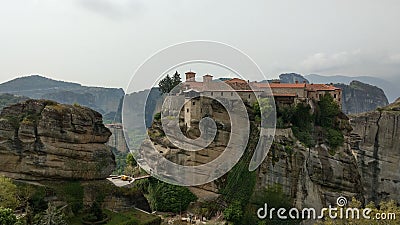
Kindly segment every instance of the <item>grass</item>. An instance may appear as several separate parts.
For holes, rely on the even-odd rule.
[[[103,210],[111,219],[105,224],[108,225],[122,225],[129,221],[135,220],[139,222],[138,225],[151,225],[160,224],[160,222],[161,218],[157,216],[149,214],[147,214],[135,209],[131,209],[131,210],[124,212],[122,212],[118,213],[107,210]],[[69,222],[70,225],[81,225],[81,223],[82,218],[87,214],[81,214],[76,217],[70,219]]]

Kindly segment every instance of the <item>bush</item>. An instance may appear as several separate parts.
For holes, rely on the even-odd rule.
[[[154,119],[155,121],[159,121],[161,118],[161,113],[159,113],[161,112],[157,113],[154,115]]]
[[[3,176],[0,176],[0,207],[15,209],[19,204],[19,201],[17,197],[17,186],[13,183],[11,179]]]
[[[298,128],[300,127],[292,127],[292,131],[295,137],[307,147],[312,147],[316,144],[315,143],[314,139],[310,131],[303,129]]]
[[[328,145],[334,149],[344,144],[344,139],[343,135],[340,131],[330,128],[326,128],[325,132],[327,140]]]
[[[237,223],[241,220],[243,216],[243,212],[241,203],[239,201],[235,201],[227,207],[224,211],[224,218],[229,221],[236,223]]]
[[[186,187],[178,186],[169,184],[162,182],[157,182],[149,185],[149,190],[150,204],[153,210],[164,212],[172,212],[177,213],[186,210],[190,203],[196,201],[197,197]]]
[[[318,108],[317,115],[316,124],[326,128],[334,128],[335,126],[334,121],[335,117],[339,115],[340,112],[340,108],[338,104],[334,101],[333,97],[329,94],[325,94],[320,100],[318,103]]]
[[[14,214],[13,210],[8,208],[4,208],[0,206],[0,224],[3,225],[20,225],[22,224],[17,218]]]

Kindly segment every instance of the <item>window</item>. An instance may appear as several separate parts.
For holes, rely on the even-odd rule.
[[[223,96],[223,92],[221,92],[221,96]]]
[[[213,96],[213,92],[211,92],[211,96]]]
[[[231,92],[231,96],[233,96],[233,92]]]
[[[195,105],[195,102],[192,102],[192,105]]]
[[[337,98],[337,94],[334,94],[334,98]]]
[[[249,94],[248,96],[249,100],[251,98],[251,94]]]
[[[187,108],[186,112],[187,110],[187,113],[189,113],[189,109]]]

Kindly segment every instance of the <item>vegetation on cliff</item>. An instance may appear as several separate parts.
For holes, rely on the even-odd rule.
[[[326,94],[317,102],[315,102],[315,108],[313,113],[310,106],[303,103],[300,103],[295,106],[278,108],[277,119],[277,128],[291,128],[295,136],[307,147],[312,147],[318,144],[327,144],[333,150],[344,144],[344,139],[343,132],[348,131],[345,129],[350,129],[347,121],[348,119],[341,111],[339,106],[330,94]]]

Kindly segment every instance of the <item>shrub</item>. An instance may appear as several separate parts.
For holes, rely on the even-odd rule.
[[[343,135],[340,131],[330,128],[326,128],[325,133],[327,140],[328,145],[334,149],[344,144],[344,139]]]
[[[313,137],[310,132],[310,131],[303,129],[298,128],[300,127],[292,127],[292,131],[295,137],[307,147],[313,147],[315,144],[314,138]]]
[[[157,182],[150,185],[149,190],[150,204],[153,210],[164,212],[172,212],[177,213],[186,210],[190,203],[197,200],[197,197],[186,187],[178,186],[169,184],[162,182]]]
[[[18,198],[17,197],[17,186],[13,183],[11,179],[3,176],[0,176],[0,207],[2,207],[14,209],[18,206],[19,202]]]
[[[13,210],[8,208],[4,208],[0,206],[0,224],[3,225],[22,225],[22,224],[19,220],[14,214]]]
[[[161,118],[161,113],[159,112],[154,115],[154,119],[155,121],[159,121]]]
[[[227,207],[224,211],[224,215],[225,219],[232,222],[237,223],[241,220],[243,216],[243,212],[241,204],[239,201],[235,201]]]

